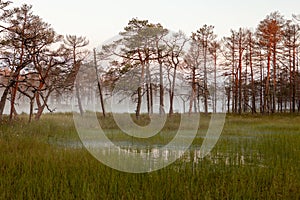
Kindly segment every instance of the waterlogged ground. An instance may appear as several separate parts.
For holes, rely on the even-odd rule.
[[[178,145],[162,150],[163,145],[167,144],[174,138],[180,119],[177,115],[169,119],[163,130],[149,139],[137,139],[123,133],[114,123],[111,117],[104,119],[99,116],[99,122],[107,137],[119,148],[118,152],[112,152],[111,147],[104,142],[94,142],[91,137],[87,144],[92,148],[101,149],[101,154],[108,156],[114,155],[118,160],[118,153],[122,152],[133,153],[143,158],[145,163],[153,166],[161,159],[167,161],[173,157],[181,156],[178,160],[164,168],[150,173],[135,174],[120,172],[101,163],[90,154],[79,138],[75,130],[71,114],[45,115],[42,120],[28,125],[22,117],[14,123],[2,122],[0,129],[0,199],[300,199],[300,116],[295,115],[269,116],[235,116],[227,115],[226,122],[222,134],[213,150],[204,158],[200,149],[208,128],[209,117],[201,117],[200,127],[192,145],[184,153]],[[139,123],[144,125],[149,122],[145,116]],[[127,159],[122,159],[124,166]]]
[[[181,162],[192,162],[196,164],[204,160],[201,149],[201,142],[206,136],[197,136],[198,142],[191,145],[187,150],[183,150],[183,147],[179,146],[170,146],[167,148],[163,148],[169,137],[164,137],[159,141],[150,143],[130,140],[124,141],[115,141],[112,143],[119,148],[115,149],[108,143],[91,140],[87,141],[86,140],[84,145],[79,139],[79,141],[49,138],[48,143],[54,146],[67,149],[69,148],[78,149],[83,149],[88,148],[95,149],[99,149],[101,154],[107,156],[111,156],[116,154],[120,157],[122,150],[125,154],[130,153],[136,154],[135,156],[143,158],[144,161],[150,164],[149,161],[158,162],[162,159],[166,161],[174,157],[178,158],[179,156]],[[242,165],[248,165],[255,164],[258,160],[263,161],[263,155],[254,149],[248,149],[253,147],[254,143],[259,143],[259,137],[254,135],[252,136],[221,136],[219,139],[219,143],[231,143],[232,148],[227,147],[222,149],[218,148],[206,155],[205,154],[205,159],[210,161],[215,164],[223,162],[227,165],[233,164]],[[237,151],[236,145],[241,151]]]

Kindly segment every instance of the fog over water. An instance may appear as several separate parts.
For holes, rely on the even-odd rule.
[[[106,112],[127,113],[134,113],[136,108],[136,103],[129,98],[119,97],[115,96],[113,97],[106,95],[105,100],[105,104]],[[55,113],[61,113],[68,112],[79,111],[77,101],[74,96],[66,100],[62,99],[58,103],[51,99],[48,102],[49,108]],[[101,106],[99,101],[99,97],[96,94],[91,97],[83,96],[81,98],[82,104],[85,111],[92,111],[101,112]],[[185,90],[186,94],[182,93],[183,95],[174,97],[174,113],[185,113],[189,111],[189,99],[185,95],[188,95]],[[25,113],[29,114],[29,103],[26,98],[22,97],[16,101],[15,108],[18,114]],[[154,113],[159,113],[159,97],[154,97]],[[225,101],[221,102],[222,98],[218,99],[217,110],[219,112],[223,112]],[[141,113],[147,113],[147,108],[146,97],[143,97]],[[167,113],[169,110],[169,96],[165,94],[165,112]],[[7,101],[4,110],[4,114],[10,114],[10,101]],[[201,113],[203,110],[203,102],[200,102],[199,108]],[[46,107],[43,113],[48,113],[50,112]],[[34,107],[34,114],[37,110],[36,104]],[[0,95],[3,95],[1,90]],[[210,105],[210,112],[212,111]]]

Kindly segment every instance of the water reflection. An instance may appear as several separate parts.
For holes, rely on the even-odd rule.
[[[80,148],[87,148],[92,149],[100,155],[118,158],[118,162],[121,164],[127,161],[131,161],[133,157],[136,157],[136,160],[143,160],[143,165],[147,164],[150,166],[155,166],[158,162],[165,161],[179,157],[181,162],[193,163],[198,164],[203,161],[208,162],[212,164],[235,165],[258,165],[262,166],[263,155],[253,150],[247,153],[241,147],[241,151],[237,151],[237,149],[216,149],[211,152],[203,158],[202,153],[200,150],[201,145],[193,145],[186,151],[177,146],[171,146],[167,149],[163,148],[162,149],[163,145],[155,145],[133,144],[130,142],[120,141],[122,142],[114,142],[114,147],[110,145],[112,144],[101,142],[97,142],[90,140],[83,141],[84,145],[78,141],[65,141],[49,140],[48,142],[53,145],[68,149],[73,148],[77,149]],[[119,159],[122,154],[122,160]],[[119,148],[114,148],[117,146]],[[230,139],[236,140],[232,138]]]

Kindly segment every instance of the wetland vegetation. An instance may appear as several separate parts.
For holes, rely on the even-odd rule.
[[[300,199],[300,181],[300,133],[300,115],[276,115],[270,116],[254,115],[227,115],[225,125],[221,136],[211,153],[206,157],[199,159],[197,151],[201,145],[203,135],[208,127],[209,117],[201,116],[200,128],[198,134],[191,147],[179,160],[165,168],[150,173],[134,174],[120,172],[110,168],[98,161],[81,145],[69,146],[70,143],[81,144],[73,123],[72,114],[47,114],[39,121],[28,124],[25,116],[20,116],[15,122],[2,121],[0,128],[0,199]],[[128,141],[128,146],[141,141],[134,141],[122,134],[118,129],[110,116],[103,118],[99,115],[99,121],[109,138],[116,142]],[[179,116],[175,115],[168,120],[163,130],[149,141],[150,145],[159,144],[163,145],[163,138],[167,142],[172,133],[177,127]],[[146,124],[148,119],[145,115],[139,122]]]

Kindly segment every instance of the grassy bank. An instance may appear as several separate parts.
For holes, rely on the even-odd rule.
[[[102,164],[96,160],[83,148],[69,148],[60,145],[54,141],[79,141],[73,122],[71,114],[44,115],[41,121],[27,124],[25,116],[12,123],[2,122],[0,128],[0,199],[300,199],[300,117],[288,115],[284,116],[239,116],[227,115],[226,123],[221,137],[211,154],[198,162],[186,158],[194,158],[193,151],[189,152],[180,160],[161,170],[149,173],[139,174],[129,174],[116,171]],[[99,116],[101,125],[111,136],[114,132],[118,133],[113,136],[116,140],[126,140],[113,121],[111,117],[104,119]],[[162,132],[166,134],[175,130],[178,125],[179,115],[169,119]],[[199,131],[199,135],[203,135],[207,129],[209,117],[202,117]],[[195,141],[194,145],[201,145],[201,139]],[[154,138],[151,142],[156,143],[159,138]],[[147,116],[141,123],[147,123]]]

